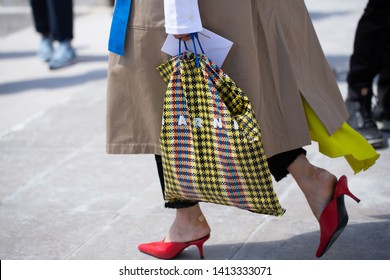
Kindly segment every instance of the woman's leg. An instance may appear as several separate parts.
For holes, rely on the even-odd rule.
[[[204,237],[210,233],[210,228],[204,216],[198,203],[190,201],[182,201],[178,202],[170,203],[165,203],[165,207],[176,209],[176,216],[174,221],[166,237],[165,238],[165,242],[186,242],[198,239]],[[161,156],[155,155],[158,173],[163,194],[164,196],[165,183],[164,185],[162,162]]]
[[[288,168],[288,169],[305,195],[310,207],[320,226],[320,242],[316,254],[317,258],[323,256],[336,240],[348,223],[348,216],[344,201],[343,196],[348,195],[357,202],[361,201],[349,191],[346,177],[342,176],[339,181],[335,176],[326,170],[315,166],[310,163],[304,155],[300,155]]]
[[[326,206],[331,200],[333,195],[335,186],[337,182],[337,178],[332,174],[326,170],[315,166],[310,163],[304,154],[300,154],[287,168],[304,194],[315,217],[316,217],[318,221],[322,212]]]
[[[176,209],[176,216],[174,221],[166,237],[165,238],[165,242],[186,242],[199,239],[209,234],[211,230],[200,208],[199,204],[195,204],[197,205],[187,208],[180,208]]]
[[[336,177],[327,171],[311,164],[306,157],[306,150],[299,148],[278,154],[268,159],[268,164],[271,172],[276,181],[280,181],[290,173],[293,177],[303,192],[315,216],[318,220],[323,210],[332,197],[334,188],[337,181]]]

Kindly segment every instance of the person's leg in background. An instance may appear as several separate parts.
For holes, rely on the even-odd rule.
[[[350,62],[350,69],[347,80],[348,84],[348,95],[346,103],[350,116],[348,123],[366,138],[371,145],[376,148],[381,148],[384,144],[384,139],[377,127],[372,115],[372,108],[373,86],[374,79],[381,71],[384,65],[383,57],[386,50],[385,44],[388,37],[388,30],[386,27],[389,23],[389,19],[390,1],[384,0],[370,0],[368,3],[363,15],[359,21],[355,35],[354,50]]]
[[[73,0],[46,0],[49,14],[49,21],[51,33],[53,40],[58,41],[59,44],[57,48],[54,52],[49,62],[49,69],[57,69],[71,64],[76,56],[75,52],[71,44],[73,37]]]
[[[383,68],[379,75],[378,84],[378,94],[377,103],[373,111],[373,116],[376,121],[382,122],[381,130],[383,131],[390,132],[390,9],[389,11],[389,18],[387,26],[387,31],[388,37],[386,43],[386,49],[383,60],[384,64]]]
[[[54,0],[46,0],[49,13],[49,22],[52,36],[55,41],[61,42],[67,40],[69,41],[73,39],[73,0],[60,0],[62,1]]]
[[[46,0],[30,0],[30,4],[32,11],[33,20],[36,31],[41,35],[41,39],[39,47],[37,53],[38,57],[44,61],[48,61],[51,59],[53,51],[53,47],[52,43],[51,32],[49,21],[48,9],[47,8]]]

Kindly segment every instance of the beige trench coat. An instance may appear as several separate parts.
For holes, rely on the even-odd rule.
[[[268,157],[286,151],[311,144],[301,98],[303,96],[325,126],[330,134],[337,130],[348,117],[339,88],[322,50],[303,0],[199,0],[200,11],[204,27],[234,42],[233,46],[222,68],[248,96],[252,103],[262,131],[265,151]],[[156,70],[156,66],[168,58],[160,49],[166,37],[164,26],[163,0],[133,0],[131,15],[127,32],[126,45],[124,58],[114,54],[109,54],[107,114],[107,152],[118,154],[142,153],[147,154],[160,154],[159,137],[161,125],[163,100],[166,86]]]

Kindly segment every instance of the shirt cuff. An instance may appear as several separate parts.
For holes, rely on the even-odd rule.
[[[199,32],[203,30],[198,4],[198,0],[164,0],[165,27],[166,33],[171,34],[184,34],[196,32]]]

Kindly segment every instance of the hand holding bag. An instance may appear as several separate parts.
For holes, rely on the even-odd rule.
[[[272,181],[263,147],[260,129],[255,117],[251,104],[247,97],[223,71],[205,55],[180,51],[178,55],[158,66],[158,70],[168,85],[165,95],[162,126],[160,138],[163,164],[166,202],[170,202],[187,200],[212,203],[232,206],[258,213],[281,216],[284,212],[274,191]],[[192,40],[195,45],[196,34],[192,34]]]

